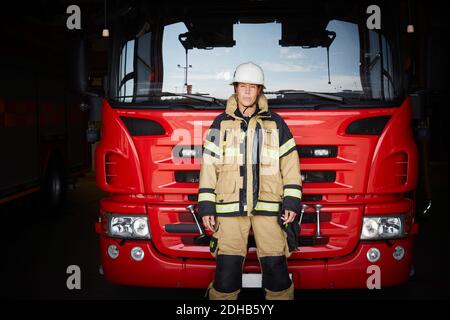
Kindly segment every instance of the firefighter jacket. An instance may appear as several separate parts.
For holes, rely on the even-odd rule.
[[[244,118],[238,107],[236,96],[232,95],[227,102],[225,112],[216,117],[207,133],[203,148],[203,155],[199,181],[198,212],[199,218],[207,215],[228,216],[263,215],[277,216],[286,209],[299,213],[302,194],[299,157],[294,139],[288,127],[282,118],[274,112],[269,111],[266,97],[262,95],[258,96],[256,112],[249,118]]]

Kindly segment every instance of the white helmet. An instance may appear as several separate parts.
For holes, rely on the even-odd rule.
[[[245,83],[249,83],[261,85],[265,88],[264,85],[264,75],[263,71],[261,67],[251,62],[247,62],[239,65],[236,69],[234,73],[232,85],[237,82]]]

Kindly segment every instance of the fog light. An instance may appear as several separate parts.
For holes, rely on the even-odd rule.
[[[144,251],[139,247],[134,247],[131,251],[131,256],[135,261],[139,261],[143,260],[144,256]]]
[[[107,251],[108,251],[108,255],[109,255],[111,259],[115,259],[119,256],[119,252],[118,248],[114,245],[109,245]]]
[[[399,260],[403,259],[403,258],[405,254],[405,250],[402,246],[398,246],[394,248],[393,255],[394,259]]]
[[[381,255],[380,251],[376,248],[372,248],[368,250],[367,254],[367,258],[369,262],[373,263],[379,260],[381,256]]]

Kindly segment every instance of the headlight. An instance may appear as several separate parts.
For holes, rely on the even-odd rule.
[[[373,240],[382,239],[399,238],[404,236],[404,227],[405,225],[404,216],[385,216],[381,217],[364,217],[360,240]]]
[[[149,234],[148,226],[147,222],[147,218],[145,216],[145,219],[141,218],[137,219],[133,222],[133,231],[137,236],[146,238]]]
[[[112,215],[108,215],[108,235],[112,237],[124,238],[129,239],[150,239],[151,237],[148,224],[148,218],[145,216],[134,216]]]

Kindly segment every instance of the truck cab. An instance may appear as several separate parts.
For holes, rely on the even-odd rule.
[[[189,288],[206,288],[214,277],[215,261],[210,252],[208,234],[196,217],[199,175],[205,135],[215,117],[224,111],[226,100],[234,91],[230,85],[235,67],[242,62],[252,61],[262,66],[266,78],[265,93],[271,110],[283,117],[294,137],[299,155],[303,184],[303,213],[299,247],[287,261],[296,289],[366,288],[370,271],[375,265],[381,273],[380,287],[399,285],[408,280],[412,264],[414,235],[419,231],[415,218],[415,191],[417,186],[418,156],[411,125],[412,114],[411,99],[407,94],[399,25],[396,21],[397,5],[384,1],[371,12],[365,2],[319,2],[255,1],[168,2],[157,4],[137,1],[133,6],[115,7],[111,27],[111,47],[107,93],[102,103],[102,126],[96,152],[96,185],[108,194],[100,203],[100,214],[96,227],[100,240],[101,262],[106,279],[117,284],[158,287]],[[254,242],[251,235],[243,274],[261,273]],[[377,18],[377,7],[382,16],[381,27],[368,21]]]

